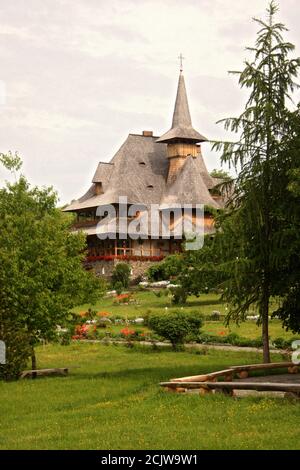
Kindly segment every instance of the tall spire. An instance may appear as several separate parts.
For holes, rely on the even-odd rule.
[[[178,84],[177,94],[176,99],[173,117],[172,125],[171,129],[157,140],[157,142],[168,142],[182,139],[186,141],[194,142],[194,143],[206,141],[207,139],[193,128],[190,114],[186,90],[184,78],[181,67]],[[182,55],[180,58],[182,59]]]
[[[181,70],[179,77],[177,93],[174,111],[173,115],[172,128],[173,129],[177,127],[192,127],[192,124],[187,97],[185,84],[184,77]]]

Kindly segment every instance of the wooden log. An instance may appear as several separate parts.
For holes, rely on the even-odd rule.
[[[180,387],[165,387],[165,390],[169,392],[178,393],[184,393],[186,392],[186,388]]]
[[[259,370],[270,369],[283,368],[287,368],[295,366],[295,364],[291,362],[280,362],[278,363],[273,363],[257,364],[253,364],[236,366],[232,366],[229,368],[235,371],[235,372],[242,371]]]
[[[180,383],[180,385],[176,382],[164,382],[159,384],[161,387],[165,387],[168,389],[176,390],[177,388],[194,389],[199,389],[200,387],[199,385],[203,383],[201,382],[192,382]]]
[[[248,377],[249,376],[249,372],[247,370],[243,370],[237,373],[238,378],[243,379]]]
[[[220,377],[224,377],[228,375],[229,374],[233,375],[233,371],[230,369],[225,369],[227,370],[223,370],[210,373],[196,376],[185,377],[181,378],[170,379],[171,382],[199,382],[210,381],[213,379]]]
[[[229,372],[227,372],[229,373],[224,375],[224,380],[227,382],[229,382],[233,380],[233,371]]]
[[[41,376],[66,376],[68,373],[68,368],[55,368],[51,369],[47,369],[27,370],[22,372],[20,376],[21,379],[27,378],[31,378]]]
[[[207,388],[212,389],[220,389],[224,388],[234,390],[246,390],[269,391],[276,391],[289,392],[300,393],[300,384],[295,384],[267,382],[242,382],[234,381],[232,382],[192,382],[180,383],[181,387],[188,389]],[[177,388],[177,384],[173,382],[167,382],[159,384],[163,387]]]
[[[165,386],[164,389],[165,391],[170,392],[176,392],[176,388]]]

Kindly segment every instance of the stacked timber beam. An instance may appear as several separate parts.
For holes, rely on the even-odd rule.
[[[251,371],[257,371],[262,370],[267,371],[277,369],[287,369],[289,374],[295,374],[299,372],[299,367],[291,362],[278,362],[280,363],[261,364],[257,364],[234,366],[224,370],[209,373],[196,376],[178,378],[172,379],[168,382],[164,382],[159,384],[167,390],[180,393],[193,389],[198,389],[200,394],[212,393],[213,390],[229,395],[233,395],[233,390],[249,390],[286,392],[300,398],[300,384],[267,382],[244,382],[233,381],[235,376],[241,379],[246,379]],[[222,378],[222,382],[217,380]]]

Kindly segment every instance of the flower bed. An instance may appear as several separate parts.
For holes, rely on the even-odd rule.
[[[124,255],[100,255],[98,256],[87,256],[86,259],[87,262],[104,261],[111,261],[117,259],[117,260],[128,261],[151,261],[158,262],[163,260],[165,256],[146,256]]]

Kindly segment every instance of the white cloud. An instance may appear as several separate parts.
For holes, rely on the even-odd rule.
[[[63,202],[77,197],[84,192],[98,160],[111,158],[128,133],[151,129],[158,134],[169,129],[175,98],[178,69],[178,55],[181,51],[186,58],[184,62],[186,81],[194,126],[210,138],[220,138],[226,135],[220,126],[214,125],[218,119],[239,112],[245,98],[234,78],[228,76],[227,70],[241,68],[246,55],[245,46],[253,44],[257,27],[251,21],[252,16],[263,16],[267,0],[184,0],[76,0],[15,0],[0,6],[1,33],[0,38],[1,82],[6,89],[6,101],[0,105],[0,128],[1,150],[19,150],[25,161],[25,171],[35,184],[51,184],[59,190]],[[299,45],[300,35],[298,24],[300,5],[298,0],[281,0],[280,18],[292,29],[287,37]],[[219,166],[218,156],[210,152],[207,143],[204,149],[209,169]]]

